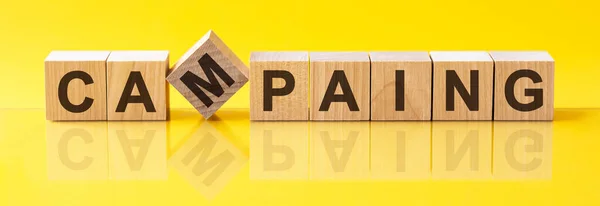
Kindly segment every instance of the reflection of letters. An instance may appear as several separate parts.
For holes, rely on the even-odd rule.
[[[234,162],[235,158],[233,154],[228,150],[223,151],[216,156],[209,160],[209,156],[215,147],[217,143],[217,139],[209,133],[204,136],[204,138],[197,143],[192,149],[182,160],[182,164],[189,165],[197,156],[198,158],[196,163],[193,167],[192,171],[196,176],[200,176],[209,170],[209,169],[214,168],[210,174],[203,180],[203,183],[208,186],[212,185],[217,178],[223,173],[226,168]]]
[[[397,144],[397,162],[396,171],[399,172],[405,172],[406,170],[406,132],[404,131],[398,131],[396,136]]]
[[[524,172],[527,171],[531,171],[537,168],[542,164],[542,160],[539,158],[535,158],[527,163],[523,163],[518,161],[515,155],[515,148],[517,141],[529,138],[533,140],[533,144],[527,145],[526,144],[524,153],[539,152],[543,152],[543,135],[539,133],[529,129],[525,129],[514,132],[510,135],[507,140],[505,147],[505,153],[507,162],[513,169]]]
[[[123,150],[125,156],[128,162],[129,166],[132,171],[140,171],[141,168],[147,155],[149,150],[150,144],[152,142],[156,132],[156,130],[149,130],[145,132],[143,139],[139,139],[135,138],[129,139],[125,131],[123,130],[116,131],[118,138]],[[133,155],[133,147],[139,148],[137,155]]]
[[[462,143],[455,152],[455,132],[450,130],[446,132],[446,137],[447,141],[446,148],[446,169],[449,171],[453,171],[457,169],[460,162],[465,156],[467,151],[471,152],[470,153],[470,169],[473,171],[477,171],[479,168],[479,142],[478,131],[474,130],[469,131],[466,137]]]
[[[343,172],[349,160],[349,158],[353,150],[355,144],[358,138],[359,132],[355,131],[351,131],[348,136],[348,139],[344,140],[335,140],[335,141],[331,139],[328,132],[322,131],[320,134],[326,151],[330,160],[332,168],[336,172]],[[335,149],[337,148],[341,148],[341,153],[338,158]]]
[[[264,131],[264,144],[263,142],[264,152],[263,156],[264,170],[267,171],[278,171],[290,169],[295,163],[295,155],[293,151],[290,147],[282,145],[273,145],[273,136],[271,130],[266,130],[268,131]],[[276,153],[280,154],[285,157],[283,161],[276,163],[274,161],[274,156]]]
[[[88,156],[84,156],[82,160],[78,161],[74,160],[74,157],[70,157],[68,153],[68,147],[71,142],[75,137],[79,137],[83,140],[85,144],[89,144],[93,143],[93,138],[91,134],[85,130],[80,128],[73,128],[63,133],[61,138],[59,141],[58,146],[59,158],[62,164],[73,170],[81,170],[85,169],[89,167],[94,159]]]

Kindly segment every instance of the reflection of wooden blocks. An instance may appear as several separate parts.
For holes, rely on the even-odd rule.
[[[140,122],[108,122],[108,141],[109,175],[110,179],[119,180],[165,180],[167,177],[167,130],[166,122],[162,121],[144,121]]]
[[[311,100],[310,109],[311,120],[369,120],[370,112],[370,60],[367,52],[314,52],[310,54],[310,84]]]
[[[493,61],[487,52],[430,52],[433,63],[433,120],[492,120],[493,76],[494,68]]]
[[[492,123],[481,121],[472,121],[468,122],[432,122],[432,177],[435,179],[482,179],[491,178],[492,174]]]
[[[371,129],[370,147],[371,171],[372,178],[379,179],[425,179],[430,178],[431,142],[431,122],[418,121],[416,122],[374,122],[370,123]]]
[[[46,120],[107,120],[106,107],[106,60],[109,54],[107,51],[54,51],[49,54],[45,61],[46,114]]]
[[[180,58],[173,68],[171,74],[168,75],[167,80],[172,85],[207,119],[211,116],[234,94],[248,81],[249,70],[244,64],[223,42],[214,32],[210,31],[205,35],[199,41]]]
[[[308,122],[250,122],[250,153],[249,157],[250,173],[250,179],[278,179],[276,180],[308,179],[309,151],[308,126]]]
[[[499,121],[493,123],[494,127],[493,134],[493,173],[494,179],[550,179],[552,176],[552,122],[523,122]]]
[[[431,120],[431,93],[432,65],[431,60],[427,52],[370,52],[371,64],[371,120]]]
[[[495,75],[494,120],[553,120],[554,76],[554,59],[546,52],[490,52],[491,57],[495,60]]]
[[[106,139],[107,125],[106,121],[99,122],[46,122],[46,151],[48,179],[53,180],[106,180],[108,172],[107,138]]]
[[[341,179],[364,179],[369,177],[369,141],[370,137],[369,124],[361,122],[311,122],[310,147],[310,171],[311,179],[326,179],[330,180]]]
[[[167,120],[167,87],[165,79],[168,67],[168,51],[118,51],[111,53],[107,61],[107,88],[108,120]]]
[[[308,52],[253,52],[250,60],[251,70],[250,97],[252,97],[250,115],[250,120],[308,120],[308,73]]]

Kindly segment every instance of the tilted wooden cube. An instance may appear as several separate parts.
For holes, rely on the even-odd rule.
[[[52,51],[45,60],[46,120],[107,120],[106,105],[106,60],[111,52],[105,51]]]
[[[369,120],[370,112],[370,60],[367,52],[310,52],[310,98],[311,96],[310,112],[311,120]]]
[[[494,68],[493,61],[487,52],[450,51],[448,52],[429,52],[433,63],[433,120],[492,120],[493,88],[493,84]]]
[[[166,51],[113,51],[110,55],[107,61],[107,92],[108,120],[166,120],[168,112],[168,97],[167,86],[165,78],[167,73],[169,63],[168,58],[169,53]]]
[[[250,104],[250,120],[308,120],[308,98],[309,94],[308,89],[309,84],[308,82],[309,68],[308,52],[253,52],[250,61],[251,69],[250,80],[250,95],[252,98]]]
[[[427,52],[370,52],[371,66],[371,120],[431,120],[432,66],[431,60]]]
[[[212,30],[205,35],[199,41],[180,58],[172,69],[172,71],[167,77],[167,81],[174,87],[202,114],[204,118],[208,119],[248,81],[249,71],[247,67],[224,43]]]
[[[494,120],[553,120],[554,92],[554,59],[546,52],[524,52],[490,52],[491,57],[495,60],[495,86],[494,109]]]

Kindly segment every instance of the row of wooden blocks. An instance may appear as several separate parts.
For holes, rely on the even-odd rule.
[[[546,52],[529,51],[511,52],[444,51],[443,52],[310,52],[256,52],[251,54],[251,111],[250,116],[252,120],[553,120],[554,59]]]
[[[337,52],[253,52],[250,60],[251,70],[234,54],[214,32],[210,31],[195,44],[169,70],[169,53],[165,51],[54,51],[45,59],[46,116],[48,120],[167,120],[169,111],[168,82],[184,96],[204,118],[209,118],[251,78],[250,99],[250,120],[493,120],[553,120],[553,97],[554,61],[547,52]]]

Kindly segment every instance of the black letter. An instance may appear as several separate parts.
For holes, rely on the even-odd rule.
[[[454,89],[455,87],[463,100],[470,111],[478,111],[479,107],[478,94],[478,70],[470,70],[470,88],[471,94],[467,91],[464,85],[461,81],[457,74],[455,70],[446,70],[446,111],[454,111]]]
[[[518,102],[515,96],[514,91],[514,87],[516,82],[519,78],[526,77],[530,79],[535,83],[543,82],[541,76],[536,72],[532,70],[518,70],[511,74],[508,78],[505,87],[505,96],[509,105],[516,110],[524,112],[531,111],[535,110],[543,106],[543,89],[525,89],[525,96],[532,96],[535,98],[532,102],[525,104]]]
[[[77,105],[72,104],[68,99],[68,91],[67,93],[68,85],[72,79],[81,79],[85,85],[94,84],[92,77],[88,73],[81,71],[72,71],[65,74],[61,79],[59,83],[58,90],[58,98],[61,105],[68,111],[74,113],[79,113],[83,112],[87,110],[92,106],[94,99],[87,97],[86,96],[84,100],[81,104]]]
[[[281,70],[272,70],[268,71],[263,71],[263,75],[264,79],[263,86],[264,102],[263,111],[272,111],[272,102],[273,96],[284,96],[290,94],[294,90],[295,86],[295,80],[293,76],[290,72]],[[281,78],[285,80],[285,86],[281,88],[273,88],[273,78]]]
[[[207,82],[191,72],[187,71],[180,79],[194,94],[200,100],[204,103],[206,107],[210,107],[214,102],[199,88],[201,87],[205,89],[213,94],[218,97],[223,96],[224,91],[213,73],[213,72],[217,74],[228,86],[232,86],[235,82],[211,57],[207,54],[204,54],[198,61],[199,64],[209,81]]]
[[[398,111],[404,111],[405,104],[404,100],[405,92],[405,81],[404,70],[396,70],[396,85],[395,110]]]
[[[359,109],[345,74],[343,70],[336,70],[333,74],[325,94],[323,100],[322,104],[320,106],[319,111],[325,111],[329,110],[330,104],[333,102],[346,102],[351,111],[359,111]],[[342,90],[343,94],[337,96],[335,93],[338,82]]]
[[[127,108],[128,103],[143,103],[145,108],[147,112],[156,112],[155,108],[152,101],[140,71],[131,71],[122,94],[116,109],[116,112],[125,112],[126,106]],[[131,94],[133,91],[134,86],[137,86],[139,92],[139,96],[132,96]]]

